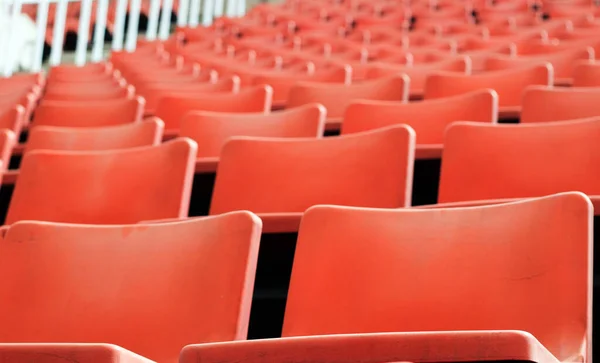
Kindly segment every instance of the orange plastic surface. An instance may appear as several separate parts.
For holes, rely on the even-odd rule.
[[[187,216],[197,145],[192,140],[181,138],[158,146],[142,147],[123,150],[91,151],[61,151],[39,150],[26,153],[22,160],[19,177],[16,183],[6,220],[6,225],[21,220],[36,220],[75,223],[110,224],[121,223],[134,223],[143,220],[183,217]]]
[[[552,67],[548,64],[537,65],[513,69],[486,72],[473,75],[462,75],[454,73],[440,73],[429,76],[426,83],[424,97],[426,99],[439,98],[451,96],[470,92],[484,88],[494,89],[497,93],[499,97],[499,112],[509,109],[519,109],[521,105],[522,95],[525,88],[531,85],[539,85],[548,86],[552,84]]]
[[[61,363],[65,362],[90,363],[152,363],[153,361],[117,346],[108,344],[68,344],[30,343],[14,344],[0,343],[0,360],[4,363],[22,363],[26,362],[47,363]]]
[[[493,199],[534,197],[573,190],[580,191],[589,195],[600,195],[600,171],[596,166],[600,161],[600,146],[597,141],[600,136],[600,118],[585,120],[517,125],[490,125],[479,123],[456,123],[448,128],[444,145],[444,151],[441,169],[438,201],[442,203]]]
[[[371,334],[347,334],[241,341],[192,345],[185,347],[182,351],[180,363],[303,363],[308,362],[347,363],[379,363],[400,362],[404,360],[411,360],[415,362],[461,362],[510,360],[546,363],[558,363],[557,359],[550,353],[530,334],[518,331],[482,331],[472,332],[462,331],[456,332],[375,333]]]
[[[145,121],[114,126],[80,128],[76,127],[37,126],[30,129],[26,147],[26,151],[38,150],[42,149],[51,150],[62,150],[83,151],[100,150],[123,149],[146,146],[159,145],[162,140],[164,124],[161,120],[154,118]]]
[[[13,149],[17,142],[16,135],[12,131],[5,129],[0,129],[0,170],[2,171],[0,174],[0,183],[2,180],[2,176],[8,168],[10,161]]]
[[[523,95],[523,104],[520,122],[525,123],[540,122],[561,121],[600,116],[600,109],[598,109],[598,101],[600,98],[600,88],[590,87],[582,87],[578,88],[568,87],[555,87],[551,88],[538,86],[526,89]]]
[[[232,93],[205,93],[194,97],[189,94],[173,94],[162,98],[158,103],[155,115],[160,118],[165,122],[165,131],[170,132],[179,130],[181,121],[186,114],[192,111],[236,112],[241,113],[262,112],[267,113],[271,111],[272,89],[267,86],[259,86],[245,89],[236,94]]]
[[[296,108],[267,114],[261,113],[228,113],[204,111],[198,111],[187,114],[182,121],[179,135],[183,137],[189,137],[198,143],[198,159],[218,157],[224,144],[232,137],[241,136],[309,138],[314,138],[322,136],[324,129],[326,111],[324,107],[318,104],[310,104]]]
[[[424,210],[408,209],[374,209],[328,206],[316,206],[305,213],[299,232],[286,308],[283,336],[291,336],[352,333],[502,330],[519,330],[529,332],[560,361],[585,361],[591,352],[593,209],[589,199],[581,193],[563,193],[542,198],[484,207]],[[480,339],[464,340],[451,352],[471,351],[475,362],[502,354],[501,345],[481,345]],[[431,350],[420,350],[434,355],[437,349],[434,343]],[[423,359],[418,361],[455,361]]]
[[[123,99],[88,101],[48,101],[44,100],[36,109],[33,122],[35,126],[89,127],[94,127],[124,124],[140,121],[143,114],[145,102],[142,97],[133,99]]]
[[[573,87],[600,87],[600,63],[582,62],[576,64],[573,71]]]
[[[406,125],[398,125],[384,129],[334,138],[314,139],[285,139],[236,137],[227,142],[222,150],[209,214],[217,214],[235,210],[249,210],[256,213],[270,215],[269,222],[265,221],[265,231],[290,229],[294,232],[301,214],[310,207],[317,204],[328,204],[390,208],[410,206],[411,196],[415,138],[414,131]],[[280,222],[286,227],[277,226]]]
[[[352,104],[347,108],[342,126],[342,135],[370,130],[397,124],[407,124],[415,130],[417,137],[417,146],[429,144],[442,146],[446,127],[453,122],[466,120],[493,123],[497,122],[498,104],[498,96],[494,90],[480,90],[465,94],[436,99],[405,103],[380,101],[359,101]]]
[[[287,107],[296,107],[311,103],[320,103],[326,107],[328,120],[327,121],[327,127],[340,128],[341,120],[348,105],[355,101],[360,99],[390,101],[407,101],[409,93],[409,78],[403,74],[384,78],[354,83],[350,85],[302,82],[298,83],[291,89],[287,104]]]
[[[106,226],[76,225],[36,222],[21,222],[11,226],[0,245],[0,273],[7,278],[0,280],[0,340],[4,342],[109,342],[161,363],[177,363],[180,349],[187,344],[233,340],[246,338],[262,222],[249,212],[237,212],[222,216],[171,223]]]
[[[16,134],[14,135],[19,135],[24,125],[25,121],[24,116],[25,118],[26,111],[24,107],[20,105],[14,105],[16,106],[0,107],[0,129],[5,129],[10,130]]]

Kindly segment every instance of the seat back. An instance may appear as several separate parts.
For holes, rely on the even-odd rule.
[[[132,99],[124,99],[85,101],[44,101],[36,108],[33,122],[35,126],[89,127],[95,127],[125,124],[140,121],[142,117],[145,103],[142,97]]]
[[[414,131],[405,125],[398,125],[386,129],[342,137],[318,139],[302,139],[232,138],[222,149],[220,162],[217,172],[210,213],[216,214],[234,210],[248,210],[259,213],[303,212],[315,204],[331,204],[382,207],[404,207],[410,204],[411,196],[415,138]]]
[[[233,136],[242,136],[292,138],[315,138],[323,135],[326,112],[324,107],[318,104],[310,104],[296,108],[274,112],[269,114],[259,113],[249,113],[245,114],[235,113],[225,113],[205,111],[198,111],[187,114],[182,121],[179,135],[183,137],[189,137],[198,143],[198,158],[209,157],[218,157],[224,144]]]
[[[343,333],[505,330],[522,330],[532,334],[561,361],[577,360],[582,350],[591,354],[592,238],[593,208],[588,198],[580,193],[565,193],[543,198],[493,206],[432,210],[352,208],[333,206],[317,206],[306,212],[300,226],[285,314],[283,336],[318,335]]]
[[[379,101],[359,101],[352,104],[347,108],[342,126],[342,135],[370,130],[397,124],[406,124],[413,128],[417,135],[417,144],[442,144],[445,130],[448,125],[453,122],[466,120],[493,123],[497,122],[498,106],[498,97],[495,91],[485,89],[466,94],[437,99],[406,103]]]
[[[558,87],[554,88],[542,87],[528,87],[523,94],[523,106],[520,121],[521,123],[540,122],[558,121],[600,116],[600,109],[598,109],[598,101],[600,98],[600,88],[591,87],[587,88]]]
[[[306,82],[300,82],[293,86],[290,92],[287,104],[288,107],[296,107],[311,103],[319,103],[324,105],[327,110],[328,118],[337,118],[342,117],[345,111],[346,107],[354,101],[362,99],[375,100],[400,101],[407,101],[409,93],[409,78],[404,75],[396,75],[390,77],[354,83],[350,85]]]
[[[85,151],[99,150],[122,149],[137,147],[157,145],[161,143],[163,134],[164,124],[161,120],[155,118],[146,121],[114,126],[109,126],[93,128],[60,127],[44,126],[38,126],[31,128],[25,150],[29,151],[42,149],[51,150],[62,150]]]
[[[257,87],[247,88],[237,93],[208,93],[196,96],[188,94],[173,94],[163,97],[159,100],[155,115],[160,118],[165,122],[165,130],[179,130],[181,121],[186,114],[192,111],[204,111],[245,113],[260,112],[266,113],[270,112],[272,100],[272,89],[268,86],[259,86]]]
[[[8,103],[10,104],[0,106],[0,129],[5,129],[13,131],[15,135],[19,135],[26,120],[24,119],[26,112],[24,107],[20,105],[12,105],[12,103]]]
[[[0,169],[2,172],[8,169],[12,153],[14,147],[18,141],[16,137],[15,133],[10,130],[6,129],[0,129]],[[0,183],[1,179],[2,174],[0,174]]]
[[[514,69],[486,72],[473,75],[462,75],[454,73],[439,73],[431,75],[427,78],[424,94],[424,99],[429,99],[447,97],[470,92],[481,89],[488,88],[495,90],[499,95],[499,107],[515,107],[521,105],[522,94],[525,88],[531,85],[537,85],[548,86],[553,84],[552,68],[550,64],[542,64]]]
[[[525,125],[491,125],[480,123],[455,123],[448,128],[445,139],[438,200],[440,203],[491,199],[533,197],[574,190],[580,191],[590,195],[600,195],[600,170],[596,167],[600,162],[600,146],[597,141],[600,136],[600,118],[556,123],[544,123]]]
[[[582,62],[575,66],[573,73],[573,87],[600,87],[600,63]]]
[[[84,152],[40,150],[30,152],[24,155],[5,223],[10,224],[20,220],[34,220],[75,223],[108,224],[133,223],[145,220],[187,217],[197,146],[192,140],[182,138],[157,146],[142,147],[123,150],[89,151]]]
[[[236,212],[220,216],[172,223],[106,226],[65,224],[41,222],[19,222],[9,228],[0,244],[0,270],[4,277],[0,283],[0,340],[7,342],[111,342],[158,362],[177,363],[180,349],[186,344],[234,340],[246,338],[262,222],[249,212]]]

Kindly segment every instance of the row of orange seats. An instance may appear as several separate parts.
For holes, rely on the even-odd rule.
[[[424,101],[408,102],[413,76],[408,71],[418,52],[409,43],[400,66],[369,81],[355,74],[360,65],[385,61],[385,56],[375,62],[327,36],[299,35],[251,35],[241,30],[244,18],[192,33],[201,38],[183,44],[178,35],[165,44],[147,46],[132,54],[112,54],[111,63],[53,68],[46,79],[35,76],[6,80],[17,91],[6,92],[9,120],[27,130],[28,140],[16,150],[25,151],[19,173],[6,172],[4,181],[16,182],[0,244],[0,291],[0,328],[0,342],[107,342],[124,347],[90,344],[0,344],[0,358],[11,360],[148,361],[135,353],[159,362],[416,361],[586,361],[592,359],[593,221],[596,200],[595,133],[600,123],[594,104],[599,66],[588,58],[565,73],[576,87],[558,89],[552,72],[562,65],[554,58],[557,48],[504,70],[464,71],[458,87],[451,74],[427,72],[424,77]],[[411,191],[419,187],[418,162],[443,158],[440,169],[426,177],[440,180],[433,205],[411,208]],[[207,188],[210,218],[186,219],[199,176],[216,173],[214,184]],[[528,125],[497,125],[507,115],[502,99],[519,99],[510,112]],[[3,163],[8,166],[13,132],[5,131]],[[274,81],[252,81],[268,72],[285,81],[284,93]],[[370,30],[351,41],[370,45],[374,31]],[[276,54],[265,52],[262,43],[292,49]],[[440,20],[460,13],[440,4]],[[322,138],[324,131],[341,128],[342,136]],[[281,6],[304,12],[302,3],[291,1]],[[541,84],[517,75],[543,74]],[[439,33],[424,31],[423,39],[444,39]],[[273,336],[284,339],[216,343]],[[283,101],[275,107],[288,109],[271,112],[277,92]],[[445,52],[469,65],[471,56],[455,54]],[[282,9],[261,7],[268,18]],[[254,28],[271,31],[277,21]],[[385,2],[377,9],[367,10],[386,14]],[[342,36],[349,41],[357,32],[351,32]]]

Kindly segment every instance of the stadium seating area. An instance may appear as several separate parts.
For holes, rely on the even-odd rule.
[[[591,362],[596,328],[593,297],[600,298],[600,267],[594,267],[594,227],[600,223],[600,128],[600,5],[590,0],[288,0],[281,4],[258,4],[243,18],[217,18],[211,27],[177,28],[168,41],[139,42],[136,52],[113,52],[107,61],[83,66],[61,65],[39,74],[20,74],[0,80],[0,362],[158,363],[275,363]]]

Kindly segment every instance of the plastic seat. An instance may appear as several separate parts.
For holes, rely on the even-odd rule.
[[[96,127],[116,125],[131,123],[141,121],[144,112],[145,100],[139,97],[134,99],[121,99],[89,101],[48,101],[44,100],[35,111],[33,123],[34,126],[88,127]]]
[[[114,345],[106,344],[90,344],[78,343],[64,344],[24,343],[20,344],[0,343],[0,360],[9,363],[14,363],[27,361],[43,363],[56,363],[62,361],[75,361],[79,363],[112,363],[116,362],[139,363],[152,363],[153,361]]]
[[[26,146],[26,151],[38,150],[42,149],[49,150],[61,150],[82,151],[124,149],[136,147],[159,145],[162,140],[164,124],[161,120],[155,118],[140,122],[121,125],[92,128],[79,128],[44,126],[38,126],[34,127],[30,130]]]
[[[403,74],[389,77],[355,83],[349,85],[313,83],[305,82],[297,83],[290,91],[287,107],[296,107],[311,103],[320,103],[326,107],[328,119],[327,118],[326,129],[339,129],[341,125],[343,115],[348,105],[354,101],[362,99],[388,101],[398,101],[407,102],[409,93],[409,78]]]
[[[25,123],[25,108],[19,104],[15,106],[0,106],[0,129],[7,129],[12,131],[16,136],[20,135],[22,129]]]
[[[260,214],[266,232],[296,232],[302,213],[315,204],[333,204],[378,207],[405,207],[410,205],[411,196],[415,135],[410,126],[398,125],[384,129],[341,137],[318,139],[286,139],[237,137],[228,141],[222,149],[209,214],[217,214],[235,210],[249,210]]]
[[[600,88],[585,88],[559,87],[555,88],[537,87],[531,87],[526,89],[523,95],[523,104],[520,123],[541,122],[560,121],[600,116],[600,111],[598,108],[598,101],[600,98]]]
[[[491,125],[480,123],[455,123],[448,128],[445,140],[438,199],[439,203],[449,203],[473,201],[485,201],[510,198],[527,198],[574,190],[580,191],[589,195],[595,204],[600,200],[600,171],[595,167],[600,161],[600,148],[597,141],[600,136],[600,118],[582,120],[521,125]]]
[[[104,83],[93,82],[89,83],[77,84],[75,87],[73,84],[65,83],[59,85],[47,86],[44,95],[44,100],[63,101],[93,101],[111,99],[117,99],[132,98],[135,92],[135,89],[125,83],[118,85],[114,83]]]
[[[220,113],[205,111],[198,111],[187,114],[182,121],[179,136],[188,137],[197,142],[198,148],[196,167],[196,172],[215,172],[222,147],[231,137],[240,136],[291,138],[315,138],[323,136],[326,115],[326,111],[324,107],[318,104],[310,104],[296,108],[274,112],[269,114],[259,113],[244,114],[234,113]]]
[[[409,86],[411,99],[420,99],[423,97],[426,80],[429,75],[439,71],[450,72],[455,72],[465,74],[471,74],[471,63],[470,58],[462,56],[456,56],[451,59],[443,61],[417,65],[410,67],[406,67],[394,65],[387,63],[373,63],[367,73],[367,78],[371,79],[394,75],[399,73],[406,74],[410,79],[410,84]]]
[[[32,222],[20,222],[10,227],[0,244],[0,272],[5,276],[0,283],[0,340],[7,342],[83,343],[101,341],[108,341],[158,362],[177,363],[180,349],[187,344],[246,339],[261,229],[261,221],[249,212],[236,212],[220,216],[171,223],[103,226]]]
[[[11,224],[23,219],[59,222],[103,224],[133,223],[143,220],[170,218],[182,218],[187,216],[197,145],[191,140],[182,138],[158,146],[142,147],[123,150],[91,151],[84,152],[39,150],[26,153],[22,160],[19,177],[16,183],[5,224]]]
[[[13,149],[17,143],[17,139],[15,133],[7,129],[0,129],[0,182],[2,181],[2,177],[8,168],[10,161]]]
[[[247,88],[237,93],[208,93],[195,96],[188,94],[184,94],[174,93],[163,97],[159,100],[155,115],[165,122],[165,135],[177,135],[179,131],[181,121],[186,114],[192,111],[203,111],[224,112],[245,113],[260,112],[269,113],[271,109],[272,99],[272,89],[268,86],[259,86],[257,87]]]
[[[342,135],[371,130],[398,124],[406,124],[415,130],[417,136],[416,159],[429,158],[440,158],[443,148],[444,133],[447,126],[453,122],[466,120],[493,123],[497,123],[498,107],[498,96],[494,90],[481,90],[461,95],[444,98],[405,103],[378,101],[359,101],[352,104],[347,108],[342,126]]]
[[[493,89],[498,93],[499,99],[499,118],[514,118],[519,117],[522,103],[522,94],[525,89],[532,85],[537,85],[548,86],[552,84],[552,66],[549,64],[538,65],[514,69],[488,72],[472,75],[463,75],[451,73],[441,73],[430,75],[427,79],[424,95],[424,99],[432,99],[453,96],[485,88],[489,88]]]
[[[497,70],[517,68],[534,64],[538,64],[542,62],[548,62],[553,66],[554,72],[553,84],[563,86],[572,84],[573,80],[574,66],[578,61],[585,60],[594,60],[594,49],[590,47],[578,47],[580,48],[569,49],[543,54],[525,55],[512,58],[508,57],[489,57],[486,61],[485,70]]]
[[[573,87],[600,87],[600,63],[581,62],[575,66],[573,73]]]
[[[383,332],[405,332],[405,337],[394,346],[407,352],[401,359],[423,362],[498,361],[519,360],[536,362],[585,361],[591,357],[592,265],[592,206],[588,198],[580,193],[571,192],[535,199],[493,206],[433,210],[356,208],[333,206],[316,206],[305,213],[298,236],[282,334],[286,337],[312,335]]]

